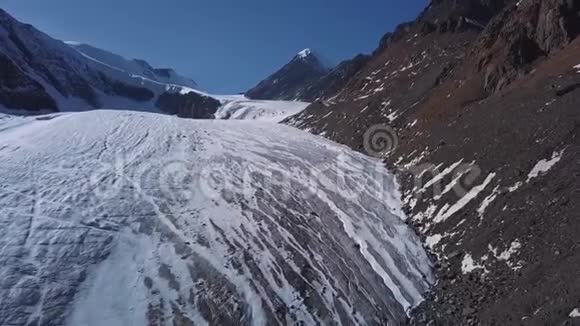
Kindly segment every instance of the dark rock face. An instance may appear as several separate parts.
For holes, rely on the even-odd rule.
[[[152,100],[156,95],[150,90],[146,88],[129,85],[122,82],[116,80],[112,80],[105,75],[101,73],[99,75],[101,79],[105,86],[105,92],[110,95],[119,96],[127,98],[132,99],[139,102],[146,102]]]
[[[186,94],[172,93],[167,92],[161,95],[160,95],[156,103],[156,106],[166,113],[176,115],[183,118],[204,119],[213,119],[215,113],[221,104],[218,100],[192,92]]]
[[[172,71],[171,69],[161,68],[157,68],[159,69],[154,69],[154,73],[159,76],[165,78],[170,78],[171,76]]]
[[[394,32],[385,36],[371,58],[338,92],[324,97],[299,114],[287,119],[285,123],[306,129],[369,154],[367,132],[377,125],[393,127],[396,149],[378,154],[399,176],[409,220],[436,256],[439,280],[428,298],[412,315],[411,325],[571,325],[575,323],[569,313],[580,306],[577,295],[580,291],[578,279],[580,221],[576,218],[580,209],[573,199],[580,188],[578,159],[580,155],[579,130],[580,73],[580,40],[578,36],[579,1],[524,0],[516,1],[433,1],[416,21],[402,25]]]
[[[513,4],[495,18],[487,29],[483,33],[475,47],[472,54],[478,58],[478,70],[485,72],[485,90],[489,92],[495,92],[505,87],[520,75],[528,72],[531,64],[536,60],[549,55],[571,41],[578,35],[580,28],[580,1],[574,0],[566,1],[554,0],[534,1],[522,1],[517,5]]]
[[[488,22],[512,0],[490,0],[486,1],[478,0],[432,0],[429,5],[425,8],[415,21],[403,23],[397,26],[393,32],[386,33],[381,40],[377,49],[374,54],[378,54],[387,47],[392,44],[401,40],[412,31],[422,36],[435,32],[444,33],[451,32],[458,33],[465,32],[470,29],[478,31],[484,29]]]
[[[23,72],[4,54],[0,53],[0,104],[7,108],[13,109],[44,110],[57,111],[57,106],[53,99],[47,94],[43,86],[29,77]]]
[[[6,52],[18,67],[28,66],[53,87],[64,97],[72,96],[81,98],[94,107],[100,107],[95,91],[88,82],[76,68],[84,65],[79,62],[73,62],[74,58],[66,58],[53,48],[44,45],[58,42],[51,39],[31,26],[23,24],[15,20],[6,13],[2,11],[0,14],[0,27],[7,31],[7,37],[1,40],[4,48],[11,49]]]
[[[305,88],[310,84],[315,82],[326,74],[328,70],[316,55],[307,49],[297,55],[286,65],[253,88],[246,92],[246,96],[253,99],[299,100],[304,98]]]
[[[130,85],[117,81],[113,81],[111,85],[112,86],[111,90],[113,94],[119,96],[132,99],[139,102],[145,102],[149,101],[154,98],[155,94],[150,90],[146,88],[138,87]]]
[[[417,20],[419,22],[429,22],[435,24],[443,24],[452,21],[458,21],[462,18],[469,19],[484,25],[492,19],[510,0],[432,0],[425,10],[420,15]]]

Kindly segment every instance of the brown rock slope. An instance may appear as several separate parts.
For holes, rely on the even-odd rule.
[[[434,1],[415,22],[404,25],[384,41],[367,64],[336,94],[312,105],[304,112],[288,119],[286,123],[310,130],[359,150],[380,155],[399,176],[410,222],[421,233],[437,258],[439,279],[426,301],[414,311],[411,323],[438,325],[558,325],[579,323],[570,313],[580,306],[580,206],[580,65],[579,13],[580,1],[522,0],[517,2],[465,1],[474,8],[462,7],[458,15],[455,1]],[[372,142],[376,125],[393,127],[396,136],[386,128],[384,142]],[[495,11],[495,17],[487,22],[480,5]],[[381,151],[381,145],[399,145],[392,151]]]

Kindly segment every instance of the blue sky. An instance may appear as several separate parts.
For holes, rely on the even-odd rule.
[[[170,67],[196,80],[203,89],[218,93],[231,93],[245,91],[284,64],[303,48],[311,47],[331,61],[336,63],[362,52],[369,53],[376,47],[381,36],[395,27],[398,23],[413,19],[427,3],[427,0],[280,0],[47,0],[32,1],[22,0],[3,0],[0,6],[20,20],[31,24],[58,39],[84,42],[132,58],[141,58],[158,67]]]

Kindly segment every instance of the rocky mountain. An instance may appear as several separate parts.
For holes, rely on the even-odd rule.
[[[316,53],[309,49],[304,49],[294,56],[292,60],[273,74],[245,93],[246,96],[252,99],[281,100],[305,100],[303,94],[307,85],[316,81],[325,75],[329,70]]]
[[[83,44],[67,44],[52,38],[31,26],[18,21],[0,9],[0,63],[3,67],[0,77],[0,104],[8,109],[35,111],[61,111],[100,108],[129,108],[145,110],[157,110],[155,105],[157,97],[166,92],[175,93],[187,91],[194,91],[197,85],[194,81],[179,75],[170,69],[155,69],[142,60],[128,60],[112,53]]]
[[[288,119],[284,123],[308,130],[382,159],[400,178],[408,221],[423,238],[438,265],[438,281],[427,300],[412,313],[412,324],[449,325],[557,325],[577,323],[580,287],[578,280],[580,222],[576,217],[580,208],[575,201],[580,184],[578,159],[580,152],[579,134],[580,68],[580,2],[573,0],[467,1],[433,0],[415,21],[403,24],[383,38],[371,57],[340,90],[325,96],[302,112]]]
[[[89,85],[89,80],[100,87],[105,89],[105,84],[94,71],[87,71],[83,60],[80,55],[61,55],[65,53],[73,53],[62,43],[54,40],[30,26],[20,23],[3,11],[0,11],[0,51],[2,59],[4,75],[2,93],[3,102],[1,104],[9,108],[17,109],[25,107],[32,110],[43,109],[54,110],[61,106],[60,98],[77,98],[82,100],[86,106],[100,106],[96,90]],[[36,99],[31,103],[26,100],[27,96],[35,94]]]
[[[329,69],[321,61],[311,50],[307,49],[298,55],[287,65],[254,88],[246,93],[247,97],[254,98],[297,100],[308,102],[313,102],[319,99],[331,96],[342,89],[345,84],[357,73],[370,58],[369,56],[361,54],[351,59],[343,61],[333,68]],[[302,61],[305,54],[309,58],[306,62]],[[303,68],[304,63],[311,68]]]

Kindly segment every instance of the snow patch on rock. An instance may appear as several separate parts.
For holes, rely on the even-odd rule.
[[[497,248],[493,248],[490,244],[489,249],[490,251],[496,259],[506,262],[512,269],[517,271],[522,268],[522,262],[513,262],[512,260],[513,256],[517,255],[518,251],[522,246],[520,240],[515,240],[509,245],[511,246],[499,254]]]
[[[499,193],[499,186],[497,186],[492,192],[492,193],[483,200],[477,211],[480,217],[483,218],[485,211],[490,204],[496,199]]]
[[[449,204],[445,204],[439,211],[435,217],[434,220],[435,223],[439,223],[444,221],[460,210],[479,195],[479,193],[483,191],[492,180],[495,176],[495,173],[490,173],[486,178],[483,183],[479,185],[474,187],[454,204],[450,206]]]
[[[478,269],[481,269],[485,272],[483,273],[487,272],[485,266],[476,262],[471,255],[471,254],[466,253],[464,257],[462,262],[461,269],[463,274],[467,274],[472,272]],[[483,256],[481,260],[485,260]]]
[[[425,241],[425,245],[426,244],[428,248],[432,249],[442,240],[443,236],[439,234],[435,234],[435,235],[428,236]]]
[[[553,154],[551,159],[539,161],[533,168],[528,175],[528,178],[526,182],[530,182],[533,179],[539,176],[543,175],[547,172],[556,164],[560,161],[564,152],[564,150],[563,150],[559,152],[555,151]]]
[[[447,175],[455,170],[463,161],[463,159],[462,159],[454,163],[440,173],[437,174],[420,189],[419,192],[423,192],[427,190],[430,187],[436,184],[440,181]],[[433,172],[437,172],[438,168],[435,168]]]

